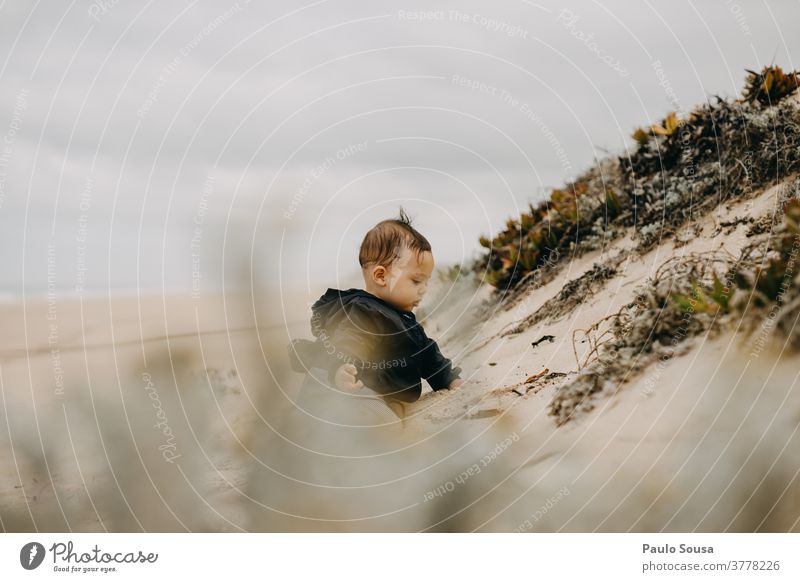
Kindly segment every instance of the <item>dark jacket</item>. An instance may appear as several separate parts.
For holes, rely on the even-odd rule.
[[[421,378],[425,378],[434,390],[444,389],[459,376],[461,369],[453,366],[451,361],[442,355],[435,341],[428,337],[412,312],[398,310],[387,302],[364,290],[354,289],[343,291],[329,288],[312,307],[311,329],[316,341],[296,339],[288,346],[292,369],[301,373],[314,366],[328,370],[331,384],[336,370],[345,363],[353,363],[357,369],[357,379],[382,394],[406,402],[416,401],[421,395]]]

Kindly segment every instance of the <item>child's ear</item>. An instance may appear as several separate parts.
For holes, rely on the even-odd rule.
[[[386,267],[378,265],[372,269],[372,278],[375,283],[380,286],[384,286],[387,284],[386,275],[387,277]]]

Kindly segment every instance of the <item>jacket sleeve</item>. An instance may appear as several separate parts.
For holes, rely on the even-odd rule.
[[[343,316],[331,334],[330,343],[326,348],[329,356],[328,361],[329,381],[333,383],[336,370],[345,363],[352,363],[358,368],[362,368],[365,362],[370,362],[375,356],[376,347],[381,340],[382,328],[380,319],[381,315],[363,303],[355,301],[345,307]]]
[[[426,345],[422,351],[420,361],[420,375],[427,380],[433,390],[435,391],[447,388],[452,381],[460,377],[461,368],[457,367],[453,367],[451,360],[443,356],[435,341],[425,336]]]

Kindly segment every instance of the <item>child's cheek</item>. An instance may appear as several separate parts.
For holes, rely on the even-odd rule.
[[[390,275],[387,282],[388,284],[388,289],[392,292],[399,289],[401,278],[396,275]]]

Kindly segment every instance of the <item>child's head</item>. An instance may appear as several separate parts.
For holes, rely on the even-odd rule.
[[[359,259],[367,291],[377,296],[403,311],[412,311],[420,302],[427,289],[427,283],[432,273],[434,266],[431,246],[427,239],[412,227],[409,219],[401,207],[399,218],[381,221],[366,234],[360,248]]]

